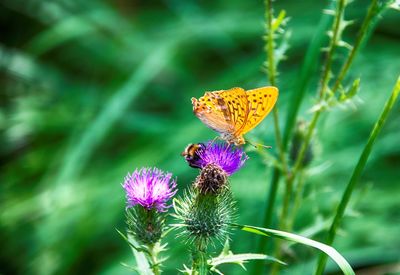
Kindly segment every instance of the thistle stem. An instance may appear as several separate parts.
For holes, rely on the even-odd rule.
[[[200,240],[196,242],[194,250],[192,253],[193,262],[192,267],[192,275],[205,275],[208,273],[207,258],[206,247],[204,243]]]
[[[394,88],[390,97],[387,101],[383,110],[380,116],[376,122],[370,134],[369,138],[350,179],[348,183],[337,210],[329,231],[326,243],[328,245],[332,245],[338,228],[339,227],[345,211],[351,197],[352,193],[356,186],[370,154],[377,137],[382,128],[385,123],[389,113],[393,107],[397,99],[400,92],[400,76],[399,76],[396,83]],[[317,268],[315,274],[318,275],[322,274],[325,268],[327,258],[325,255],[321,255],[318,262]]]
[[[156,248],[158,245],[158,243],[150,245],[148,247],[150,254],[150,259],[151,268],[154,274],[155,275],[159,275],[160,273],[158,258],[158,249]]]

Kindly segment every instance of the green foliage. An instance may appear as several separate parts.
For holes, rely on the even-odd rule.
[[[214,133],[206,129],[191,112],[190,97],[202,95],[205,90],[225,89],[238,86],[248,89],[268,85],[263,67],[266,59],[262,37],[265,31],[263,26],[264,8],[261,3],[249,1],[138,1],[83,1],[5,0],[1,2],[0,23],[3,28],[0,45],[0,196],[0,274],[127,274],[127,269],[120,262],[137,267],[131,250],[115,231],[114,226],[125,232],[124,194],[120,184],[124,175],[136,167],[156,165],[175,174],[178,178],[179,189],[184,190],[196,176],[185,164],[179,155],[186,144],[214,138]],[[323,148],[304,173],[303,195],[293,225],[293,232],[323,241],[322,233],[328,229],[337,205],[362,148],[400,69],[398,60],[399,12],[393,9],[384,9],[369,28],[362,42],[357,36],[367,18],[368,8],[362,0],[356,0],[347,6],[344,19],[353,21],[342,34],[342,40],[353,46],[351,52],[339,46],[332,67],[331,92],[342,71],[346,71],[334,94],[339,102],[342,92],[347,93],[354,79],[361,78],[359,93],[343,103],[357,102],[356,108],[328,108],[321,117],[315,133]],[[354,191],[335,241],[335,248],[342,253],[350,263],[364,269],[397,261],[400,246],[398,214],[399,174],[398,118],[399,108],[395,105],[370,155],[359,185]],[[324,59],[320,49],[328,44],[326,32],[332,25],[333,16],[322,13],[325,3],[321,1],[273,1],[277,31],[288,16],[283,33],[276,32],[275,59],[286,56],[285,60],[279,62],[277,84],[280,90],[278,103],[284,148],[288,148],[299,114],[308,121],[313,114],[308,112],[319,84],[320,64]],[[245,167],[231,178],[232,193],[237,203],[239,223],[262,225],[264,207],[272,175],[271,162],[264,166],[262,156],[249,151],[250,158]],[[281,271],[290,274],[311,274],[316,255],[300,246],[291,246],[286,266]],[[176,274],[177,270],[189,257],[186,247],[171,233],[166,236],[169,259],[163,263],[163,274]],[[273,132],[273,114],[248,134],[250,140],[256,139],[274,147],[264,153],[270,159],[280,160]],[[239,253],[256,252],[257,240],[237,231],[231,243],[232,251]],[[284,193],[277,187],[275,208],[271,208],[270,225],[274,229]],[[219,265],[217,269],[226,274],[242,274],[243,270],[238,265]],[[337,266],[328,263],[327,272],[338,272]]]
[[[235,254],[230,250],[229,241],[227,240],[222,251],[221,251],[220,255],[209,260],[208,264],[211,265],[210,270],[215,272],[219,274],[224,274],[216,268],[222,264],[232,263],[241,266],[246,271],[244,264],[251,260],[260,260],[271,261],[276,262],[280,264],[285,264],[285,263],[273,257],[267,255],[261,254],[248,253],[240,254]]]
[[[135,258],[136,264],[135,266],[131,266],[127,264],[123,263],[124,266],[140,274],[153,275],[148,258],[151,257],[150,250],[149,252],[148,247],[144,246],[140,246],[131,235],[126,236],[118,230],[117,231],[120,235],[128,244],[131,248],[133,254]]]
[[[366,164],[375,142],[377,137],[385,123],[388,116],[393,107],[396,102],[400,92],[400,76],[399,76],[394,87],[390,97],[387,101],[383,110],[380,116],[377,120],[372,130],[366,145],[365,146],[359,160],[356,165],[352,175],[343,195],[330,228],[329,233],[327,240],[327,244],[331,245],[337,233],[338,228],[344,215],[345,210],[349,202],[356,185],[359,181],[363,170]],[[326,257],[320,257],[317,269],[316,274],[322,274],[324,270],[326,262]]]
[[[355,274],[349,263],[333,248],[329,246],[301,236],[294,234],[282,231],[270,229],[251,226],[234,224],[233,226],[237,227],[241,230],[269,237],[270,236],[294,242],[299,243],[319,249],[325,253],[330,257],[338,264],[345,275],[353,275]]]

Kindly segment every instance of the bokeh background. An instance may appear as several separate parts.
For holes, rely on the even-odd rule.
[[[0,231],[0,274],[126,274],[131,272],[119,263],[135,263],[129,248],[114,228],[124,230],[124,194],[120,184],[127,172],[143,166],[154,166],[175,173],[181,191],[195,179],[197,171],[188,167],[179,154],[188,143],[207,140],[216,136],[192,114],[190,98],[200,96],[207,90],[218,90],[238,86],[248,89],[266,85],[268,80],[262,66],[265,59],[263,36],[264,30],[264,1],[182,1],[174,0],[152,1],[133,1],[1,0],[0,5]],[[400,70],[400,13],[393,10],[386,13],[368,42],[358,56],[347,81],[361,76],[361,90],[354,104],[332,110],[321,120],[314,144],[316,154],[308,173],[304,203],[296,220],[295,231],[322,240],[320,229],[325,227],[344,189],[371,129],[392,89]],[[334,245],[354,267],[363,270],[384,265],[399,265],[400,245],[400,111],[398,103],[377,142],[345,219],[343,227]],[[280,65],[278,106],[284,122],[305,53],[328,1],[286,1],[274,1],[276,9],[285,9],[291,18],[287,25],[292,34],[286,60]],[[251,159],[231,180],[234,195],[238,202],[238,222],[262,226],[263,212],[271,177],[271,162],[248,148]],[[287,274],[308,274],[318,253],[314,250],[298,246],[292,246],[297,255],[283,272]],[[164,268],[167,274],[174,274],[189,261],[187,249],[171,235],[169,242],[171,258]],[[369,1],[357,0],[346,10],[346,18],[355,19],[355,24],[345,32],[345,40],[353,41]],[[256,252],[258,237],[235,231],[231,248],[235,253]],[[259,139],[274,146],[272,117],[267,117],[263,123],[248,135],[249,139]],[[301,111],[302,118],[309,119],[320,72],[316,70]],[[243,273],[238,265],[221,269],[229,274]],[[334,265],[329,265],[332,272],[336,270]],[[274,148],[267,154],[276,154]]]

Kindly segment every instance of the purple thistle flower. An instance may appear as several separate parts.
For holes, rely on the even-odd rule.
[[[167,207],[166,202],[177,192],[176,185],[176,180],[172,180],[172,173],[166,173],[156,168],[142,168],[139,170],[135,170],[132,175],[128,174],[125,178],[123,186],[126,192],[127,204],[127,208],[139,205],[147,209],[155,208],[160,212],[165,212]]]
[[[237,147],[232,144],[213,142],[208,142],[205,148],[201,148],[197,153],[200,159],[197,162],[201,169],[210,164],[214,164],[218,166],[224,170],[229,176],[239,170],[244,164],[248,157],[241,147]]]

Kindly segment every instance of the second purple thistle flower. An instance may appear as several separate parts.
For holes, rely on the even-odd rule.
[[[213,164],[218,166],[225,171],[225,173],[229,176],[239,170],[244,164],[248,157],[241,147],[237,147],[233,145],[230,145],[224,142],[216,142],[210,141],[206,144],[200,143],[196,144],[192,144],[188,146],[182,154],[190,166],[203,169],[205,167],[210,164]]]
[[[132,174],[128,174],[125,178],[123,188],[125,189],[127,201],[127,208],[132,207],[136,205],[140,205],[147,209],[155,208],[160,212],[164,212],[169,207],[166,203],[177,192],[176,187],[176,181],[172,179],[172,173],[166,173],[156,168],[143,168],[139,170],[135,170]]]

